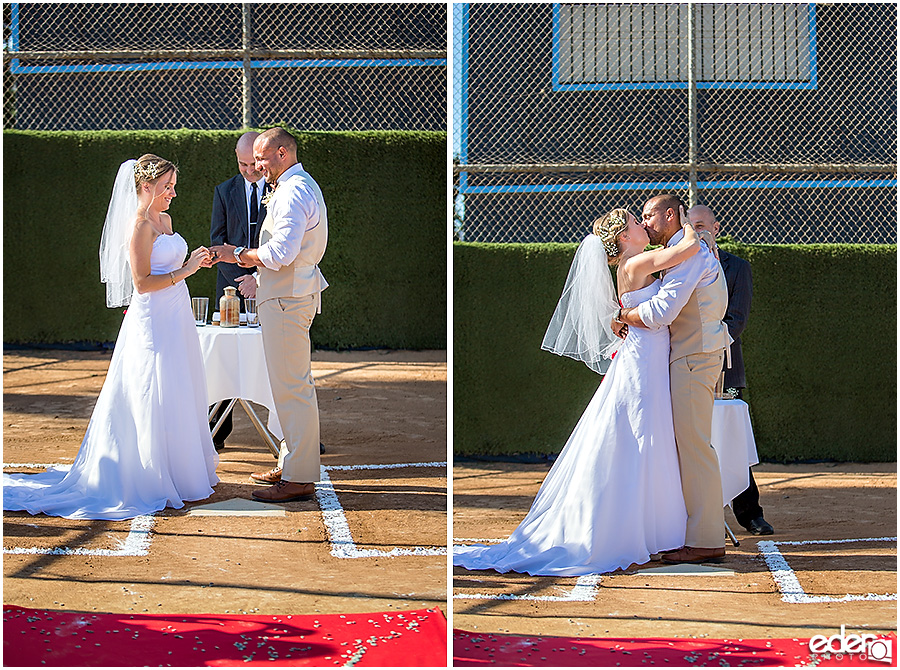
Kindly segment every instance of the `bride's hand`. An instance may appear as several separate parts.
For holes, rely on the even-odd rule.
[[[698,234],[696,230],[687,218],[684,217],[682,226],[684,234],[684,238],[689,244],[693,244],[695,242],[699,239]]]
[[[209,252],[207,248],[201,246],[192,252],[186,264],[192,274],[202,267],[211,267],[213,263]]]
[[[717,244],[714,235],[710,231],[704,230],[698,233],[701,241],[712,251],[716,258],[719,259],[719,254]]]

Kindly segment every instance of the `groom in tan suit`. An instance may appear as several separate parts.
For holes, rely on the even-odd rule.
[[[273,485],[253,494],[254,498],[269,502],[285,502],[312,496],[320,476],[319,439],[319,421],[315,388],[311,373],[309,328],[320,309],[320,294],[328,285],[318,267],[327,245],[327,211],[320,187],[298,162],[296,140],[283,128],[272,128],[259,135],[252,147],[256,166],[274,187],[260,235],[258,250],[226,245],[210,248],[223,262],[235,262],[244,268],[259,267],[259,285],[256,294],[266,365],[276,408],[285,438],[277,467],[268,472],[251,475],[255,481]]]
[[[621,310],[618,323],[636,327],[670,327],[670,382],[676,443],[678,451],[683,491],[688,514],[685,547],[662,554],[662,560],[671,563],[695,563],[720,560],[725,555],[723,502],[720,471],[716,454],[710,443],[715,384],[723,367],[724,351],[732,341],[723,320],[727,306],[728,297],[724,274],[714,254],[704,246],[697,254],[665,272],[660,289],[654,297],[634,308]],[[684,205],[675,195],[660,195],[650,199],[643,208],[642,221],[652,244],[671,246],[681,240],[683,236],[679,210]]]

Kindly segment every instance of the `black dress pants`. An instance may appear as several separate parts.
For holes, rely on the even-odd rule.
[[[227,414],[219,431],[214,437],[214,444],[218,450],[223,447],[225,439],[229,436],[233,429],[232,417],[233,407]],[[224,415],[227,408],[231,401],[228,399],[224,399],[220,407],[213,416],[209,423],[210,429],[212,431],[219,419]]]

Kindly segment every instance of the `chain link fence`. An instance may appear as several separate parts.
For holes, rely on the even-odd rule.
[[[453,86],[455,230],[457,240],[499,242],[580,241],[598,215],[622,205],[639,215],[646,198],[671,191],[691,204],[704,203],[715,211],[725,235],[747,243],[896,243],[897,19],[894,3],[776,4],[654,4],[469,3],[453,5],[454,80]]]
[[[446,130],[446,49],[447,5],[436,3],[71,3],[4,3],[4,128],[39,130],[140,129],[233,129],[284,124],[303,130]]]

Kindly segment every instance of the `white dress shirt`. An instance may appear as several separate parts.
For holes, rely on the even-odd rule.
[[[318,203],[313,191],[305,181],[293,188],[285,189],[286,193],[279,192],[276,185],[276,193],[267,205],[267,215],[271,215],[277,224],[270,239],[258,249],[259,260],[266,268],[276,271],[282,267],[291,264],[300,252],[305,232],[318,225],[320,216]],[[278,181],[283,184],[287,179],[303,170],[301,163],[296,163],[282,173]]]
[[[638,305],[638,314],[645,325],[651,328],[667,327],[672,323],[687,303],[696,287],[708,286],[716,281],[719,271],[719,263],[714,254],[705,244],[701,242],[700,249],[697,253],[665,272],[660,288],[652,298]],[[668,248],[680,242],[684,235],[683,230],[678,230],[667,243]]]

